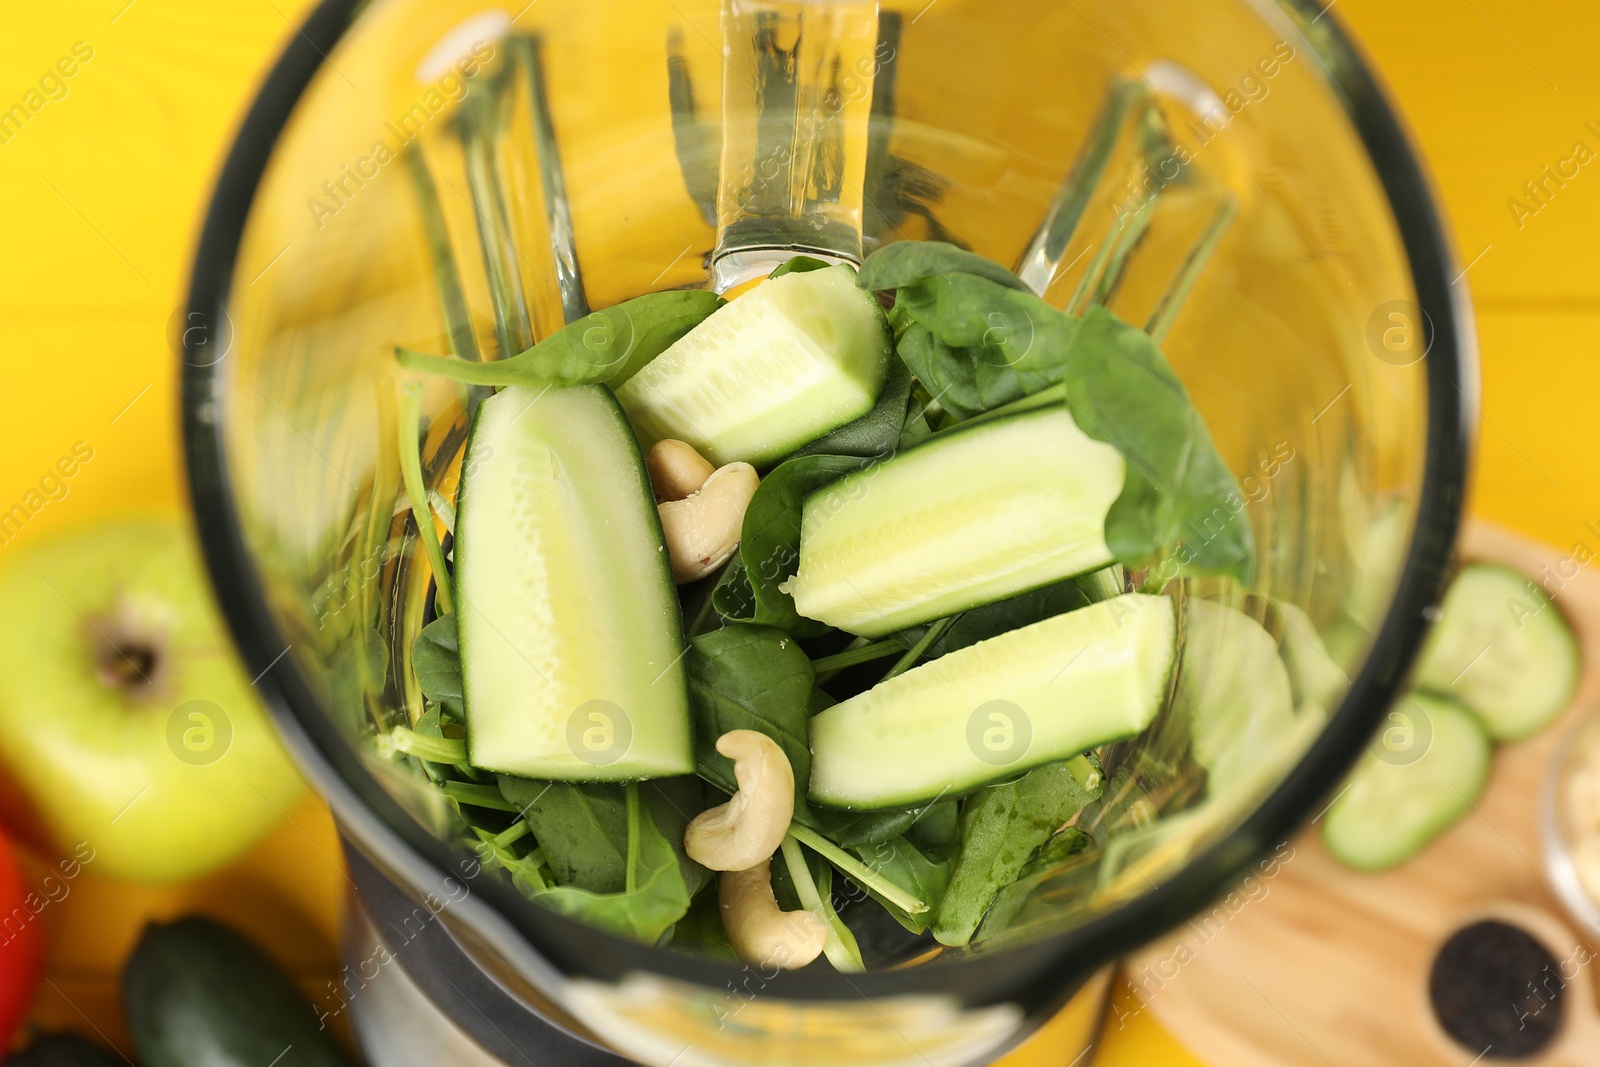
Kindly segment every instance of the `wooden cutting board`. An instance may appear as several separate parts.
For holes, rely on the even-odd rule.
[[[1562,589],[1557,600],[1577,632],[1585,666],[1573,703],[1554,725],[1530,740],[1498,748],[1488,786],[1473,812],[1406,865],[1378,875],[1356,874],[1333,862],[1313,825],[1283,848],[1277,873],[1248,880],[1221,908],[1163,937],[1125,963],[1122,979],[1133,987],[1135,1011],[1149,1011],[1198,1057],[1217,1067],[1379,1067],[1467,1067],[1477,1054],[1452,1043],[1437,1026],[1427,996],[1428,974],[1438,947],[1450,934],[1476,918],[1503,917],[1540,938],[1558,961],[1591,959],[1544,874],[1538,822],[1547,768],[1577,722],[1600,706],[1600,577],[1585,569]],[[1560,1066],[1600,1065],[1600,1031],[1593,992],[1598,960],[1581,967],[1566,988],[1563,1032],[1539,1057],[1482,1061]],[[1534,576],[1563,553],[1486,524],[1474,524],[1463,538],[1464,557],[1506,562]]]

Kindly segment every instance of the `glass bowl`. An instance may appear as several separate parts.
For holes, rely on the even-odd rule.
[[[292,41],[245,120],[206,218],[183,335],[184,430],[197,520],[220,600],[284,737],[361,859],[432,910],[471,959],[518,1003],[645,1063],[955,1063],[983,1061],[1027,1033],[1106,962],[1188,918],[1314,812],[1363,746],[1411,664],[1451,555],[1461,506],[1475,387],[1471,317],[1436,210],[1400,127],[1333,17],[1319,5],[1291,0],[941,0],[875,4],[852,0],[546,0],[502,7],[479,0],[325,0]],[[1111,788],[1078,819],[1094,847],[1034,873],[1004,892],[968,949],[891,944],[863,975],[763,971],[621,940],[535,905],[477,859],[454,807],[373,742],[422,710],[409,650],[428,609],[428,575],[397,468],[397,346],[488,360],[514,353],[584,313],[663,287],[739,287],[798,250],[844,262],[899,239],[949,239],[1009,265],[1056,306],[1092,299],[1164,336],[1164,349],[1241,483],[1236,521],[1249,521],[1259,550],[1249,582],[1171,582],[1183,603],[1207,599],[1233,609],[1215,647],[1265,627],[1291,677],[1294,729],[1248,739],[1242,773],[1212,784],[1196,771],[1181,720],[1168,709],[1142,737],[1101,752]],[[458,480],[472,391],[436,378],[423,383],[425,480],[448,498]],[[1251,687],[1197,654],[1183,660],[1191,689],[1228,701]]]

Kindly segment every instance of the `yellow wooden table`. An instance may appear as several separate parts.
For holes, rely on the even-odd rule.
[[[3,206],[0,309],[12,425],[0,463],[0,508],[20,499],[75,440],[91,442],[96,458],[28,527],[26,537],[100,511],[181,500],[176,414],[176,362],[166,343],[168,320],[181,301],[199,219],[234,125],[309,0],[54,0],[49,4],[9,4],[0,38],[0,111],[20,100],[65,55],[81,59],[21,130],[0,141],[0,202]],[[1472,509],[1477,514],[1564,546],[1582,537],[1585,522],[1600,520],[1600,469],[1589,437],[1600,387],[1600,252],[1600,178],[1584,170],[1535,204],[1523,188],[1583,144],[1600,153],[1600,70],[1591,57],[1600,11],[1583,0],[1334,0],[1335,8],[1380,68],[1434,172],[1477,303],[1483,352],[1484,422]],[[315,994],[332,973],[342,874],[326,809],[309,801],[240,866],[199,884],[172,890],[132,890],[83,877],[49,914],[49,980],[37,1004],[37,1019],[122,1038],[114,974],[145,920],[200,909],[261,939]],[[1117,1066],[1196,1063],[1122,994],[1096,1063]]]

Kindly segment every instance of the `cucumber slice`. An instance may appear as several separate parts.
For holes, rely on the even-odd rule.
[[[1129,593],[1005,633],[925,663],[821,712],[811,720],[812,765],[809,795],[819,805],[860,810],[909,806],[939,797],[948,797],[1046,763],[1067,759],[1097,745],[1136,736],[1151,723],[1164,701],[1174,657],[1175,617],[1170,598]]]
[[[1323,825],[1323,840],[1336,859],[1358,870],[1375,871],[1391,868],[1418,853],[1470,809],[1486,783],[1491,757],[1490,741],[1475,716],[1448,700],[1412,693],[1391,710],[1382,732],[1351,774],[1343,793],[1330,805]],[[1421,756],[1410,755],[1421,748]]]
[[[1312,706],[1326,710],[1334,708],[1350,686],[1348,675],[1336,659],[1308,614],[1296,604],[1281,600],[1271,603],[1280,627],[1280,651],[1288,670],[1296,708],[1301,709]]]
[[[1177,691],[1177,709],[1187,712],[1193,757],[1208,773],[1208,790],[1216,795],[1244,777],[1282,745],[1282,738],[1294,730],[1295,717],[1290,678],[1273,637],[1253,618],[1233,608],[1197,598],[1187,600],[1185,614],[1185,643]]]
[[[683,439],[719,465],[740,461],[762,465],[786,456],[801,446],[866,414],[873,408],[887,376],[891,345],[886,319],[874,296],[857,288],[850,268],[840,266],[774,277],[721,308],[623,384],[616,394],[646,449],[660,439]]]
[[[1105,539],[1105,517],[1123,489],[1124,461],[1114,448],[1085,436],[1064,406],[991,421],[945,434],[896,457],[840,479],[807,497],[803,509],[798,571],[790,586],[799,614],[864,637],[878,637],[1102,567],[1113,561]]]
[[[569,781],[622,780],[692,774],[695,768],[678,604],[650,484],[626,419],[605,386],[550,389],[508,388],[480,403],[467,448],[455,551],[455,572],[469,761],[479,768],[528,777]]]
[[[1421,657],[1415,686],[1454,699],[1478,714],[1491,736],[1500,742],[1531,736],[1558,716],[1572,700],[1581,667],[1576,639],[1561,612],[1525,575],[1502,565],[1481,563],[1464,566],[1450,587]]]

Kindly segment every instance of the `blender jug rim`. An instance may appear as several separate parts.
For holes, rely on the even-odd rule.
[[[1460,520],[1473,434],[1470,414],[1477,391],[1475,335],[1463,278],[1452,281],[1454,257],[1428,182],[1400,121],[1334,15],[1313,0],[1245,0],[1257,13],[1287,21],[1314,54],[1373,163],[1406,252],[1419,305],[1432,320],[1436,336],[1427,358],[1426,451],[1415,525],[1388,611],[1348,693],[1317,738],[1283,779],[1238,826],[1194,856],[1167,880],[1075,927],[1023,944],[900,970],[851,975],[782,972],[766,988],[779,997],[810,999],[953,992],[968,1004],[1049,1000],[1062,985],[1175,926],[1225,890],[1259,855],[1289,837],[1346,773],[1405,678],[1447,574]],[[205,328],[193,344],[186,330],[181,405],[188,483],[203,555],[232,634],[287,747],[357,844],[420,889],[449,885],[465,853],[425,830],[371,777],[288,656],[249,553],[229,482],[217,404],[223,359],[194,358],[209,340]],[[187,304],[190,323],[223,323],[239,247],[261,177],[284,128],[309,84],[352,24],[363,0],[321,0],[276,61],[237,131],[202,225]],[[448,907],[531,979],[560,981],[554,961],[576,971],[612,980],[642,970],[720,988],[744,968],[634,943],[532,903],[493,877]]]

